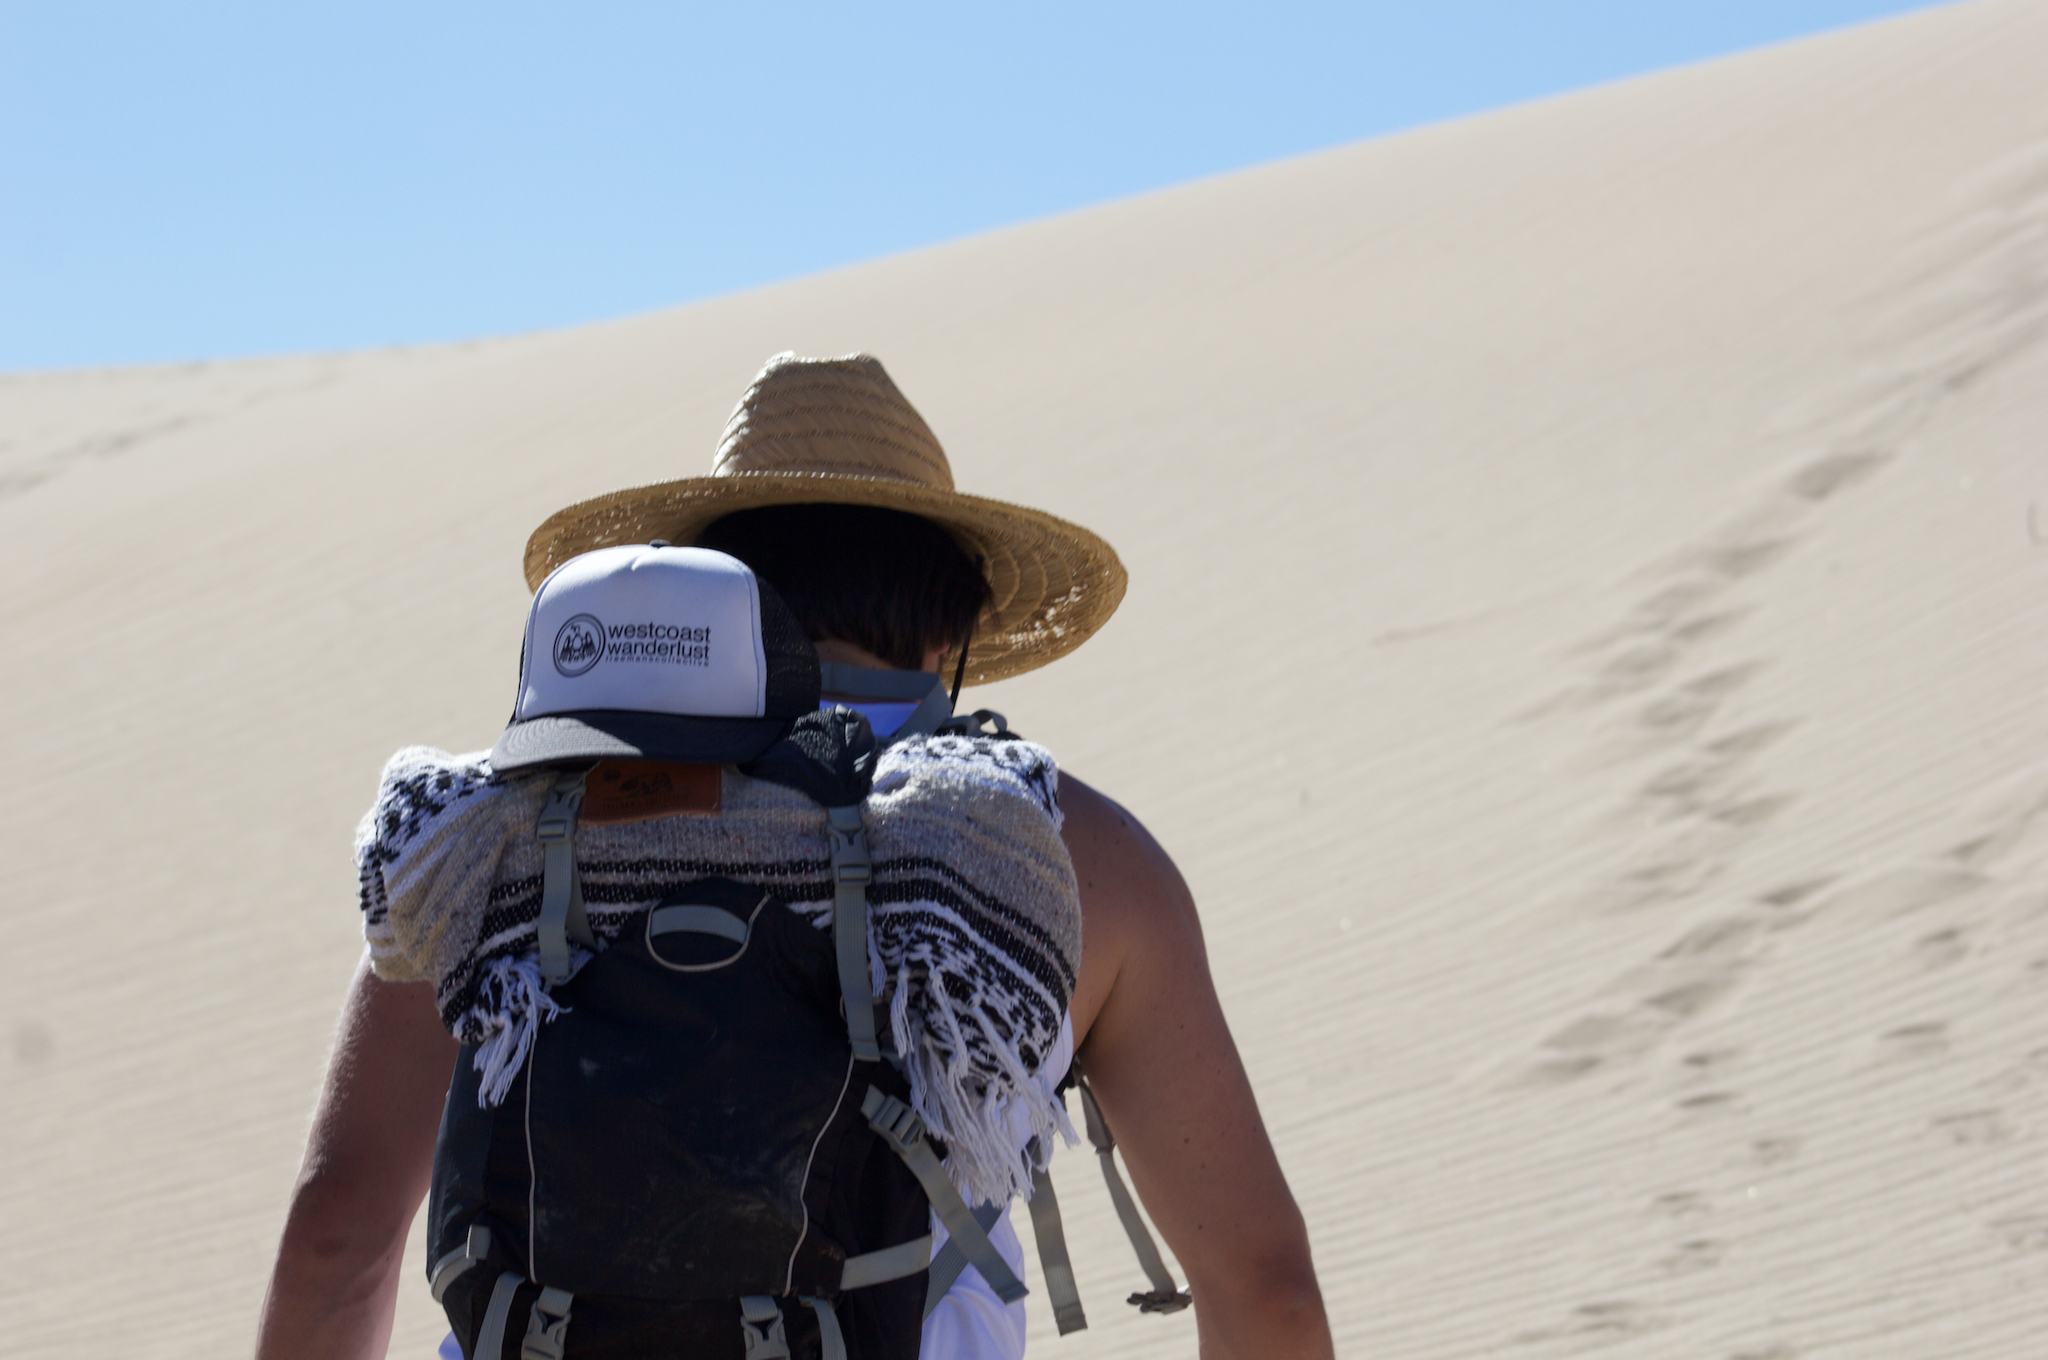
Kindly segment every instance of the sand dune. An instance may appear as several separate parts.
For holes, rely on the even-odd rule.
[[[1281,1153],[1304,1201],[1343,1351],[1374,1356],[2022,1357],[2048,1329],[2048,702],[2048,81],[2048,11],[2028,0],[1986,0],[1266,168],[758,292],[602,326],[448,348],[0,379],[0,557],[7,579],[6,951],[0,958],[0,1286],[11,1356],[164,1355],[246,1349],[337,999],[358,951],[348,839],[386,753],[405,742],[485,746],[508,711],[524,602],[518,553],[543,515],[597,489],[700,470],[744,381],[772,351],[877,351],[946,442],[964,488],[1039,504],[1102,531],[1132,569],[1123,613],[1072,659],[976,694],[1147,819],[1202,898],[1216,967]],[[1087,1158],[1057,1164],[1095,1329],[1033,1350],[1074,1357],[1192,1353],[1188,1320],[1122,1316],[1135,1277]],[[427,1355],[440,1327],[421,1285],[404,1298],[394,1355]]]

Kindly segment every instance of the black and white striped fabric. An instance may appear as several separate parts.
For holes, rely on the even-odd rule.
[[[1017,1149],[1029,1138],[1075,1140],[1063,1106],[1032,1080],[1054,1048],[1076,979],[1082,943],[1076,883],[1060,831],[1056,765],[1048,752],[1030,742],[967,736],[910,737],[883,750],[863,812],[871,854],[869,967],[878,993],[889,983],[895,1044],[906,1060],[916,1111],[949,1148],[948,1170],[971,1204],[1029,1194],[1030,1168]],[[484,1101],[501,1100],[530,1049],[534,1033],[557,1010],[538,972],[536,924],[542,892],[542,854],[533,832],[550,776],[497,776],[483,753],[460,755],[414,746],[394,755],[355,840],[365,934],[380,978],[432,981],[444,1024],[477,1052]],[[824,809],[790,789],[725,769],[720,812],[578,828],[575,851],[588,918],[599,948],[682,884],[711,875],[762,885],[822,930],[830,926],[832,899]]]

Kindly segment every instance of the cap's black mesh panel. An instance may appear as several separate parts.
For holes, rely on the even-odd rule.
[[[738,765],[744,774],[793,788],[827,807],[861,802],[870,790],[877,754],[877,743],[866,717],[851,709],[836,705],[830,710],[815,709],[794,721],[786,736],[754,759]]]
[[[763,645],[767,667],[765,717],[791,718],[817,709],[821,692],[821,678],[817,652],[793,614],[769,584],[757,577],[760,598]]]

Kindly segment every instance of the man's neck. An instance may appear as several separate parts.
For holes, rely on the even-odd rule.
[[[905,670],[889,667],[877,657],[854,645],[829,640],[816,643],[822,671],[821,699],[827,704],[846,703],[862,709],[876,725],[877,733],[892,736],[900,731],[927,733],[951,714],[951,706],[937,670]]]
[[[888,670],[897,669],[870,652],[854,644],[834,639],[822,639],[814,643],[820,661],[876,670]]]
[[[820,662],[828,668],[822,697],[830,700],[918,699],[929,691],[930,684],[938,679],[936,662],[920,670],[907,671],[893,666],[857,645],[834,639],[823,639],[815,643]],[[876,673],[871,676],[851,676],[843,668]],[[840,683],[836,688],[833,679],[835,673]]]

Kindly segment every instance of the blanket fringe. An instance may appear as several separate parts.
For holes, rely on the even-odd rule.
[[[480,1109],[501,1105],[533,1045],[540,1023],[561,1014],[563,1009],[545,992],[536,959],[499,957],[486,964],[476,1002],[465,1016],[462,1028],[467,1035],[484,1035],[472,1062],[480,1077],[478,1100]]]
[[[1024,1147],[1035,1139],[1040,1163],[1051,1157],[1055,1137],[1070,1147],[1079,1142],[1063,1101],[1053,1093],[1051,1079],[1041,1083],[1009,1042],[995,1032],[981,1011],[947,1006],[943,977],[907,967],[899,969],[889,1016],[898,1053],[906,1054],[914,1109],[930,1131],[947,1144],[946,1169],[970,1205],[1031,1198],[1034,1162]],[[994,1060],[1002,1070],[995,1077],[974,1070],[974,1056]],[[912,991],[922,994],[921,1004],[911,1009]],[[970,1042],[968,1029],[978,1032]]]

